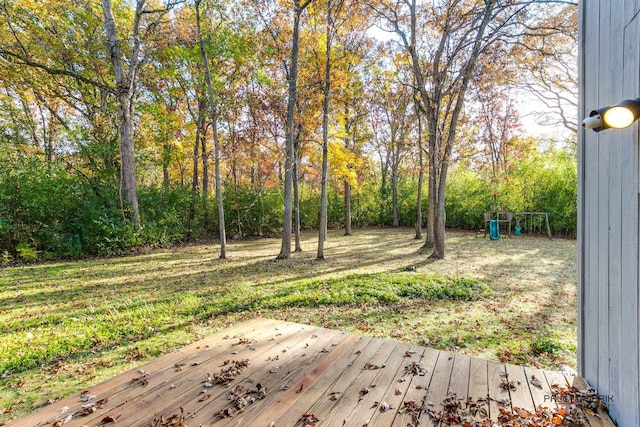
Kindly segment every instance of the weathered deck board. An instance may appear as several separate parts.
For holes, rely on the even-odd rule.
[[[515,385],[515,389],[510,390],[511,402],[513,410],[523,409],[531,412],[536,410],[531,394],[529,381],[525,374],[524,368],[519,366],[511,365],[506,365],[506,369],[508,376],[508,381],[513,381]]]
[[[431,407],[436,412],[442,411],[442,407],[440,404],[445,398],[447,394],[449,383],[451,378],[454,359],[454,354],[446,351],[441,351],[438,356],[437,360],[425,400],[427,405]],[[437,426],[438,423],[433,422],[429,415],[424,410],[420,418],[420,425],[431,426]]]
[[[455,354],[453,369],[448,389],[448,393],[453,394],[466,401],[468,396],[470,376],[470,371],[471,357],[463,354]]]
[[[492,361],[488,361],[489,407],[490,417],[493,421],[497,421],[500,414],[500,408],[505,408],[511,410],[510,396],[508,391],[503,390],[500,385],[502,378],[506,375],[505,364]],[[508,402],[505,404],[501,403],[503,402]]]
[[[553,383],[573,384],[586,387],[580,378],[566,378],[560,373],[520,367],[396,342],[292,323],[256,318],[152,361],[140,368],[146,375],[142,380],[131,381],[144,375],[137,368],[88,389],[88,393],[97,397],[90,402],[108,398],[101,408],[87,416],[78,415],[84,402],[76,395],[53,404],[8,426],[50,426],[65,419],[64,427],[115,425],[105,420],[114,419],[117,425],[149,427],[154,421],[184,412],[187,425],[267,427],[273,422],[279,427],[299,425],[304,414],[312,414],[318,419],[317,426],[359,426],[378,427],[415,425],[416,416],[421,426],[443,425],[433,421],[428,409],[438,412],[443,409],[442,400],[453,393],[464,402],[490,398],[484,407],[493,420],[497,420],[500,409],[512,411],[512,406],[534,412],[538,405],[552,407],[556,404],[547,401]],[[216,416],[217,412],[231,404],[226,394],[240,385],[248,390],[258,384],[267,388],[266,396],[247,406],[233,417]],[[249,364],[228,384],[205,387],[204,382],[208,374],[215,375],[228,361],[249,359]],[[501,375],[508,374],[510,380],[517,382],[517,389],[507,393],[500,387]],[[592,426],[612,426],[608,417],[590,416]],[[403,409],[404,402],[415,401],[422,410],[412,414]],[[407,371],[414,362],[423,367],[422,375],[413,375]],[[541,381],[542,388],[531,386],[532,375]],[[391,407],[386,412],[379,409],[383,401]],[[484,419],[479,412],[475,419]]]
[[[540,407],[546,407],[552,409],[556,408],[555,403],[551,401],[550,396],[552,396],[551,384],[548,383],[547,378],[544,371],[539,369],[525,367],[525,373],[526,377],[529,382],[529,386],[533,400],[536,409]],[[540,386],[535,385],[540,383]],[[536,382],[534,383],[534,378]]]
[[[489,394],[488,371],[488,363],[486,360],[477,358],[471,358],[468,398],[477,403],[478,405],[478,412],[474,418],[479,421],[485,418],[489,413],[489,402],[486,400]],[[480,404],[481,399],[485,399],[484,403]]]

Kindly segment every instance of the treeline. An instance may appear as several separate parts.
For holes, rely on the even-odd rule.
[[[14,260],[26,261],[124,254],[141,247],[152,248],[208,239],[218,235],[215,198],[196,198],[188,185],[174,185],[167,189],[159,186],[141,186],[139,193],[143,227],[137,230],[124,218],[119,202],[119,189],[113,182],[87,178],[56,161],[47,165],[39,155],[17,155],[0,158],[0,252],[5,263]],[[483,228],[483,212],[496,204],[514,211],[548,211],[554,235],[576,236],[576,155],[569,149],[550,149],[542,153],[536,152],[513,163],[509,171],[499,183],[494,183],[487,174],[461,162],[455,166],[447,186],[447,226],[473,230]],[[260,189],[245,185],[234,189],[228,185],[224,194],[224,203],[228,219],[226,225],[227,235],[237,238],[278,236],[282,231],[282,191],[280,186]],[[380,176],[372,175],[352,195],[352,223],[354,227],[386,227],[393,225],[393,206],[389,184],[384,187]],[[400,226],[414,226],[416,218],[417,179],[409,176],[400,178],[397,191],[398,218]],[[300,200],[301,228],[317,229],[320,198],[318,187],[310,183],[301,183]],[[336,184],[329,186],[328,222],[330,228],[343,228],[345,218],[344,195]],[[428,209],[424,198],[422,210]]]
[[[556,233],[575,234],[575,166],[568,151],[546,149],[522,129],[518,110],[522,96],[541,99],[545,110],[533,113],[541,123],[557,129],[560,122],[575,139],[576,80],[577,6],[562,2],[532,1],[391,2],[384,0],[271,0],[123,1],[16,0],[0,4],[0,252],[6,260],[120,254],[140,246],[165,246],[179,242],[214,238],[220,243],[220,257],[225,258],[227,236],[283,236],[279,259],[287,259],[298,245],[300,229],[319,229],[317,259],[324,258],[324,232],[328,227],[425,225],[424,247],[435,258],[445,257],[445,225],[474,229],[482,226],[482,212],[497,203],[510,210],[549,210]]]

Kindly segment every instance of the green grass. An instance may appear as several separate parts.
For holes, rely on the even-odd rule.
[[[291,260],[272,262],[281,242],[275,239],[232,242],[229,246],[229,260],[219,260],[216,245],[191,246],[129,257],[31,265],[0,269],[0,425],[59,398],[64,397],[230,325],[259,315],[376,336],[533,366],[554,367],[563,362],[575,366],[575,242],[524,237],[491,242],[468,233],[449,233],[447,259],[436,262],[417,252],[421,242],[415,241],[406,229],[393,230],[360,230],[349,239],[333,231],[326,243],[327,261],[314,260],[315,234],[305,234],[303,242],[306,252],[295,254]],[[406,265],[417,265],[417,272],[404,272]]]
[[[384,305],[394,305],[414,299],[439,300],[443,299],[467,301],[489,296],[489,289],[475,280],[423,274],[381,273],[356,275],[326,280],[305,280],[267,285],[254,288],[247,286],[230,286],[215,290],[184,291],[165,298],[150,299],[148,295],[113,296],[101,303],[88,295],[81,301],[76,294],[73,301],[60,301],[57,308],[49,306],[46,311],[23,309],[24,314],[17,318],[5,318],[0,332],[7,342],[0,350],[0,372],[16,374],[91,351],[100,351],[133,342],[144,341],[157,334],[164,334],[179,326],[195,320],[199,322],[233,313],[301,307]],[[33,300],[40,301],[41,297],[34,293]]]

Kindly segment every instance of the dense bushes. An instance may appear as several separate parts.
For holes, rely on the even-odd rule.
[[[40,259],[122,254],[141,246],[166,246],[180,242],[217,236],[217,212],[214,198],[204,200],[186,187],[177,186],[168,190],[156,187],[140,186],[139,199],[144,227],[138,231],[126,223],[121,212],[117,184],[107,179],[90,178],[52,163],[44,167],[42,159],[35,157],[0,158],[0,252],[4,261],[15,256],[25,261]],[[512,211],[548,211],[553,233],[575,237],[577,224],[576,190],[577,180],[575,154],[562,150],[549,150],[515,162],[501,182],[493,183],[482,174],[462,165],[456,165],[449,173],[447,189],[447,226],[477,230],[483,226],[483,211],[490,209],[495,202]],[[228,235],[239,234],[246,236],[278,236],[282,229],[282,194],[279,188],[228,187],[224,196]],[[392,225],[392,205],[390,188],[382,188],[379,180],[369,179],[352,196],[352,223],[354,227]],[[413,226],[416,216],[417,180],[404,176],[398,183],[398,206],[400,226]],[[308,183],[301,183],[300,217],[303,229],[318,228],[319,190]],[[338,228],[344,225],[344,201],[341,187],[330,186],[328,219],[330,227]],[[427,200],[425,184],[423,210],[425,220]]]
[[[574,237],[577,232],[577,172],[575,155],[569,151],[552,149],[544,153],[534,153],[525,159],[516,162],[500,182],[493,183],[477,172],[457,166],[450,173],[447,188],[447,226],[471,229],[482,228],[483,211],[492,209],[494,202],[498,208],[502,205],[505,210],[517,212],[548,212],[552,234]]]

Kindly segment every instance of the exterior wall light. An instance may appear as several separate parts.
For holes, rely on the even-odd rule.
[[[640,118],[640,97],[632,100],[624,100],[616,105],[593,110],[590,114],[588,118],[584,119],[582,126],[586,129],[592,129],[597,132],[611,128],[621,129],[629,126]]]

